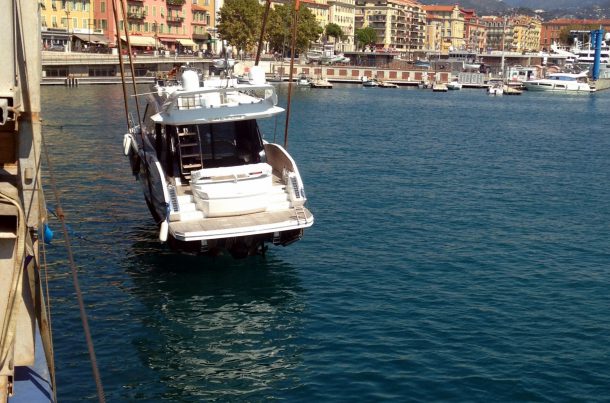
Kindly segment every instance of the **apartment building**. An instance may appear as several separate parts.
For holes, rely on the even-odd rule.
[[[39,0],[41,15],[41,27],[43,46],[44,49],[49,49],[60,46],[67,50],[71,50],[71,42],[69,38],[74,35],[95,35],[93,20],[94,19],[93,8],[90,0],[74,0],[70,1],[50,0]]]
[[[484,22],[480,17],[476,15],[476,11],[472,9],[461,9],[461,11],[464,16],[464,28],[465,50],[479,53],[484,52],[487,47],[487,40],[486,27]]]
[[[481,18],[486,30],[486,51],[501,51],[503,50],[508,51],[512,48],[513,44],[512,45],[513,37],[512,20],[505,16],[484,16]]]
[[[356,19],[355,24],[357,29],[368,27],[373,28],[377,34],[376,50],[407,52],[424,49],[425,44],[425,27],[424,12],[422,6],[415,1],[409,0],[356,0]]]
[[[159,49],[177,50],[184,52],[202,50],[207,50],[214,44],[215,20],[214,0],[126,0],[125,20],[119,8],[119,26],[115,24],[113,4],[121,4],[108,0],[40,0],[43,37],[43,46],[50,47],[61,41],[65,46],[85,47],[100,44],[114,47],[118,37],[125,41],[125,27],[129,33],[131,45],[138,51],[151,51]]]
[[[464,38],[465,17],[458,5],[453,6],[435,5],[422,6],[426,14],[427,25],[434,25],[436,29],[440,29],[440,43],[429,43],[433,47],[429,50],[440,50],[442,54],[447,52],[452,49],[466,49],[466,42]]]
[[[541,23],[540,48],[547,51],[550,50],[550,46],[554,43],[566,46],[570,46],[573,45],[573,38],[567,43],[562,43],[560,36],[563,29],[588,30],[597,29],[601,26],[606,32],[610,32],[610,19],[600,19],[596,20],[592,19],[556,19]]]
[[[513,37],[510,49],[511,51],[520,53],[531,52],[538,52],[540,45],[541,21],[535,17],[525,16],[514,16],[511,20],[512,31]]]
[[[345,37],[344,39],[338,39],[335,48],[336,49],[342,52],[351,51],[355,51],[355,41],[354,37],[355,33],[355,0],[328,0],[329,10],[328,18],[328,23],[335,23],[340,27]]]

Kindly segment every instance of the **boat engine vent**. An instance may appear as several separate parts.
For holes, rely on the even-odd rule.
[[[298,183],[296,175],[291,175],[290,178],[291,183],[294,194],[297,199],[301,197],[299,190]]]
[[[169,185],[168,187],[168,191],[170,196],[171,204],[173,212],[178,212],[179,210],[179,204],[177,195],[175,187],[173,185]]]

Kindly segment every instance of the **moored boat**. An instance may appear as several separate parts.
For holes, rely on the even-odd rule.
[[[327,89],[331,89],[334,87],[333,86],[329,81],[321,77],[310,81],[310,88]]]
[[[504,89],[505,85],[502,79],[492,79],[488,81],[488,86],[487,90],[488,94],[493,95],[503,95],[504,93]]]
[[[373,78],[369,79],[368,77],[364,76],[361,78],[362,86],[364,87],[368,87],[370,88],[375,87],[379,87],[379,81],[375,78]]]
[[[250,70],[251,81],[247,84],[239,84],[235,79],[216,79],[203,81],[203,87],[194,73],[188,69],[183,69],[180,79],[174,82],[157,81],[148,97],[142,126],[137,126],[124,136],[124,150],[130,161],[133,173],[141,182],[147,205],[160,228],[160,239],[177,249],[197,253],[217,253],[227,249],[235,258],[265,252],[266,244],[287,245],[302,238],[303,230],[314,223],[313,214],[305,207],[306,199],[303,182],[295,161],[283,147],[263,140],[257,120],[278,115],[284,110],[277,106],[277,96],[273,86],[265,82],[264,73],[257,66]]]
[[[453,80],[446,84],[447,89],[450,90],[458,90],[462,89],[462,85],[458,80],[457,78],[453,79]]]
[[[310,78],[305,75],[306,74],[302,74],[298,77],[297,82],[297,86],[302,87],[310,87],[311,82]]]
[[[525,88],[530,91],[568,92],[579,93],[587,93],[594,92],[595,88],[590,85],[587,75],[584,73],[575,74],[571,73],[555,73],[549,75],[547,78],[524,81],[523,84]]]
[[[381,80],[377,83],[379,83],[379,88],[398,88],[398,85],[394,83],[382,80]]]

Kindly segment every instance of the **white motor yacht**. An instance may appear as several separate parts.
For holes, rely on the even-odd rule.
[[[160,239],[176,249],[198,253],[217,253],[226,249],[236,258],[266,251],[266,244],[287,245],[302,238],[303,230],[313,224],[315,218],[305,206],[306,200],[304,185],[295,161],[283,147],[263,140],[257,119],[268,118],[284,112],[277,104],[277,96],[274,87],[265,81],[264,71],[254,66],[249,73],[250,83],[239,84],[235,79],[209,79],[201,84],[196,72],[185,68],[177,81],[158,80],[148,98],[142,126],[137,126],[124,136],[124,152],[129,158],[133,174],[140,180],[148,207],[160,228]]]
[[[524,81],[523,84],[526,89],[530,91],[542,91],[565,92],[575,92],[588,93],[596,90],[589,83],[586,73],[572,74],[574,73],[555,73],[550,75],[546,78]]]
[[[459,82],[457,78],[454,79],[448,83],[446,85],[449,90],[461,90],[463,85]]]

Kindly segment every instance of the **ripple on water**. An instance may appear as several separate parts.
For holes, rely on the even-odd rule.
[[[541,94],[491,98],[476,89],[444,94],[407,89],[388,91],[338,85],[329,93],[295,90],[289,148],[299,165],[316,223],[300,242],[288,248],[271,248],[266,259],[201,258],[174,254],[156,241],[158,235],[120,149],[124,127],[120,87],[43,88],[44,128],[73,236],[80,277],[108,401],[320,400],[475,401],[511,401],[604,400],[610,393],[606,364],[610,358],[609,283],[609,143],[604,116],[610,105],[610,94],[599,93],[589,97],[557,97]],[[50,279],[60,401],[91,399],[95,393],[61,238],[50,247]],[[283,118],[260,123],[268,141],[283,133]],[[49,206],[56,205],[46,187]]]

